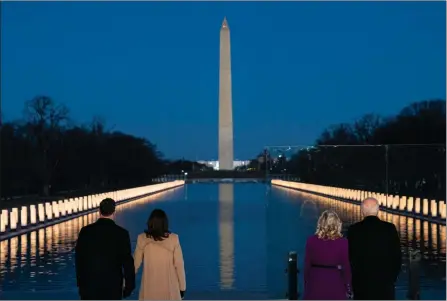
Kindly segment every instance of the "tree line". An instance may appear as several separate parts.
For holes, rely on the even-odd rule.
[[[64,191],[89,191],[110,190],[133,187],[150,184],[152,179],[160,175],[171,173],[180,173],[187,163],[171,162],[164,159],[162,154],[155,145],[145,138],[137,137],[107,128],[102,118],[94,117],[91,123],[86,125],[78,125],[71,120],[68,109],[65,105],[58,103],[48,96],[37,96],[25,103],[24,108],[24,115],[22,119],[3,123],[1,127],[1,197],[36,194],[47,196]]]
[[[384,117],[374,114],[367,114],[352,123],[344,123],[331,126],[324,130],[313,146],[290,150],[286,147],[279,149],[267,149],[251,162],[249,167],[263,169],[267,168],[269,173],[285,173],[294,175],[302,182],[316,184],[349,188],[385,192],[383,193],[417,196],[431,198],[445,199],[446,189],[446,100],[427,100],[413,103],[403,108],[396,116]],[[289,152],[294,152],[290,157]]]

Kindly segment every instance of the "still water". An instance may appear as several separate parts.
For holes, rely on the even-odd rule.
[[[297,250],[302,267],[305,239],[314,232],[318,216],[325,209],[335,209],[344,222],[344,228],[360,219],[359,206],[278,187],[252,183],[235,184],[192,184],[121,205],[117,208],[116,222],[129,230],[134,248],[137,235],[144,230],[146,221],[152,209],[161,208],[169,214],[171,230],[179,234],[184,254],[187,277],[187,299],[284,299],[286,290],[286,276],[284,272],[288,251]],[[96,212],[75,219],[0,242],[0,299],[78,299],[75,278],[73,250],[79,229],[99,218]],[[446,295],[445,273],[446,227],[392,214],[383,213],[380,217],[394,223],[399,230],[406,263],[408,250],[417,249],[423,254],[422,299],[444,299]],[[405,264],[397,288],[397,298],[405,299],[407,277]],[[130,299],[137,299],[138,287]],[[137,277],[137,285],[140,283],[141,272]]]

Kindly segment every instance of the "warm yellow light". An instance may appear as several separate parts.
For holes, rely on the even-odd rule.
[[[12,208],[11,210],[3,209],[0,214],[0,233],[6,232],[7,228],[12,231],[16,231],[19,225],[23,228],[29,225],[34,225],[39,222],[42,223],[63,217],[67,218],[76,213],[81,213],[99,207],[99,203],[105,198],[114,198],[118,205],[130,204],[136,201],[140,202],[145,201],[159,197],[161,193],[167,190],[184,185],[186,181],[180,180],[175,181],[162,183],[158,184],[139,187],[86,196],[72,199],[67,199],[56,201],[41,203],[36,205],[24,206],[20,208]],[[65,228],[54,228],[51,235],[58,236],[61,229],[65,232]],[[86,221],[94,219],[96,215],[88,215]],[[136,199],[125,203],[122,201],[127,201],[130,199]],[[50,237],[48,232],[44,235]],[[51,245],[51,240],[46,242]]]
[[[366,191],[348,189],[337,187],[333,187],[310,184],[273,179],[271,182],[273,185],[287,188],[291,188],[309,192],[316,193],[332,197],[338,197],[353,200],[359,202],[368,197],[372,197],[376,198],[381,206],[398,211],[420,214],[421,212],[424,216],[436,218],[439,217],[446,219],[446,205],[444,200],[432,200],[416,198],[396,195],[385,195],[381,193]]]
[[[20,219],[20,223],[22,227],[26,227],[28,223],[28,207],[26,206],[22,206],[21,209],[20,213],[21,217]]]

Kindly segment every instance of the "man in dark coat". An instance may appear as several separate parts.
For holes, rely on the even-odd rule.
[[[118,300],[128,297],[135,288],[135,271],[133,258],[131,252],[131,245],[128,231],[115,224],[113,219],[115,211],[115,200],[108,198],[100,202],[100,218],[94,223],[86,226],[82,228],[79,234],[75,249],[75,258],[77,282],[80,296],[82,300]]]
[[[395,284],[401,269],[401,252],[399,235],[394,224],[380,220],[377,215],[379,211],[379,204],[377,200],[373,198],[366,198],[361,205],[361,211],[364,217],[363,220],[349,227],[347,237],[349,244],[349,254],[352,272],[352,282],[354,299],[359,300],[388,300],[395,299]]]

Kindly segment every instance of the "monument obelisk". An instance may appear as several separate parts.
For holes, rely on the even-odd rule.
[[[219,86],[219,170],[233,170],[233,127],[232,104],[232,91],[231,68],[230,32],[226,18],[224,18],[220,32],[220,53]]]

